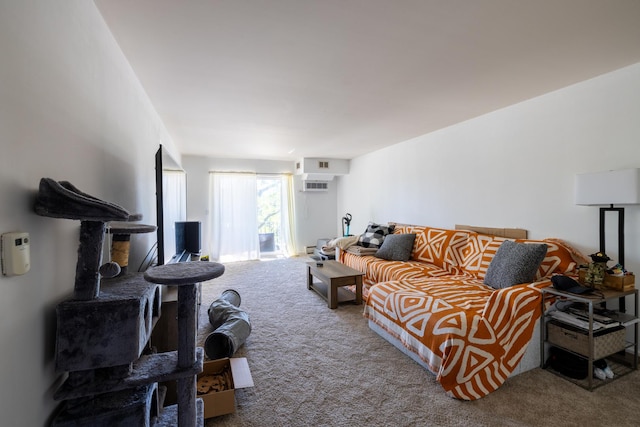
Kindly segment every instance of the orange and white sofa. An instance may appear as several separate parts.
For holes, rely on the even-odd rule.
[[[473,400],[483,397],[500,387],[509,376],[540,366],[540,345],[538,320],[541,314],[541,288],[551,285],[550,277],[556,273],[571,274],[587,259],[563,241],[556,239],[534,240],[510,239],[461,230],[455,230],[390,223],[394,225],[393,234],[416,234],[408,260],[398,261],[378,258],[374,255],[362,255],[356,250],[337,250],[337,260],[364,273],[363,290],[365,301],[364,316],[368,319],[370,327],[409,356],[435,374],[437,380],[450,396],[465,400]],[[547,246],[532,281],[497,289],[485,283],[489,267],[500,247],[506,241]]]

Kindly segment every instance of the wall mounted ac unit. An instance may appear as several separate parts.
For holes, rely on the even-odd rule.
[[[320,180],[332,180],[335,175],[344,175],[348,173],[349,169],[349,160],[335,159],[303,158],[295,162],[295,175],[303,175],[303,179]],[[324,176],[326,178],[316,178],[316,177]],[[313,176],[313,178],[307,177],[305,176]]]
[[[303,191],[308,192],[327,192],[328,190],[328,186],[329,182],[327,181],[320,181],[304,180],[303,183]]]
[[[303,158],[295,162],[295,174],[301,176],[303,185],[302,191],[309,192],[327,192],[329,189],[328,183],[333,180],[336,175],[339,176],[347,174],[349,169],[349,160],[333,159],[307,158]]]

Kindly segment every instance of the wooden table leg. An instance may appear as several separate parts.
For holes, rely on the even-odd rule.
[[[356,276],[356,296],[355,303],[358,305],[362,304],[362,285],[363,287],[362,279],[363,281],[362,276]]]
[[[313,277],[311,273],[311,267],[309,266],[307,266],[307,289],[310,290],[312,289]]]
[[[333,279],[332,278],[327,285],[327,295],[328,305],[330,309],[336,309],[338,304],[338,288]]]

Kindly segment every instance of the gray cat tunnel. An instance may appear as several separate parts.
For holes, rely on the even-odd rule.
[[[205,340],[204,348],[208,358],[213,360],[232,356],[244,343],[246,339],[251,333],[251,326],[248,314],[244,311],[239,309],[241,299],[239,293],[234,290],[230,289],[224,291],[219,298],[213,301],[208,310],[209,321],[214,330]]]

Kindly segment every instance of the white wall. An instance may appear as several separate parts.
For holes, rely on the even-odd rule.
[[[209,172],[214,171],[268,173],[294,173],[294,162],[282,161],[237,159],[211,158],[196,156],[184,155],[182,164],[187,176],[187,219],[191,221],[201,221],[204,231],[206,227],[208,210],[208,196]],[[294,176],[294,191],[296,218],[296,244],[299,252],[304,252],[304,246],[315,245],[318,238],[335,237],[336,223],[335,213],[337,208],[336,187],[336,182],[329,183],[329,192],[310,193],[302,191],[302,182],[300,176]],[[203,232],[203,248],[208,246],[205,232]]]
[[[25,276],[0,277],[0,404],[1,424],[8,426],[31,426],[48,425],[47,421],[57,404],[52,397],[60,377],[54,373],[55,306],[73,292],[78,243],[79,221],[41,217],[32,212],[33,201],[41,176],[70,181],[83,191],[122,206],[131,212],[143,213],[143,223],[155,224],[154,154],[160,142],[175,152],[175,146],[92,1],[76,0],[57,2],[44,1],[2,1],[0,7],[0,233],[19,231],[30,232],[32,268]],[[131,266],[136,268],[155,240],[155,233],[132,237]]]
[[[336,215],[337,209],[337,192],[338,184],[337,177],[328,183],[328,192],[303,192],[303,182],[301,176],[294,176],[294,186],[296,202],[296,211],[297,217],[296,226],[298,243],[297,245],[299,252],[304,252],[305,246],[316,246],[318,239],[325,238],[333,238],[342,234],[336,229],[340,227],[340,220],[344,214],[340,215]]]
[[[640,63],[426,135],[353,159],[349,175],[340,178],[337,214],[348,211],[353,214],[352,233],[363,232],[369,220],[380,222],[392,221],[451,228],[456,224],[502,227],[518,227],[527,229],[531,238],[557,237],[566,240],[588,255],[598,250],[598,208],[574,205],[574,176],[580,173],[640,167]],[[626,208],[626,266],[630,271],[640,272],[640,205]],[[617,258],[617,239],[607,244],[607,251],[612,258]],[[607,232],[608,238],[617,236],[615,217],[611,217],[612,226]]]

